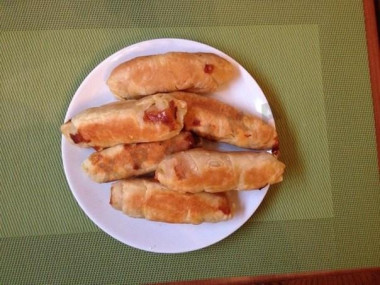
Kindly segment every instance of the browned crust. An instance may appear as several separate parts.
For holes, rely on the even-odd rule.
[[[90,147],[103,148],[125,143],[133,143],[157,141],[162,141],[170,138],[178,134],[183,127],[183,119],[186,112],[186,103],[165,94],[160,94],[137,100],[133,100],[108,104],[98,107],[88,109],[80,113],[75,116],[61,127],[62,134],[71,142],[81,147]],[[153,106],[157,112],[164,112],[170,119],[151,121],[143,120],[147,110],[151,110]]]
[[[154,171],[161,160],[167,155],[180,151],[186,150],[195,146],[194,136],[189,132],[183,132],[178,135],[168,140],[160,142],[118,145],[92,154],[83,162],[82,167],[83,169],[94,181],[102,183],[131,177],[149,173]]]
[[[257,153],[253,152],[220,152],[201,149],[192,149],[194,150],[183,151],[172,155],[164,159],[158,166],[156,170],[156,177],[160,183],[175,191],[184,192],[195,193],[203,191],[214,193],[232,190],[241,190],[258,189],[268,184],[274,184],[282,181],[285,165],[276,159],[276,157],[268,153],[264,152]]]
[[[115,209],[123,211],[124,213],[133,217],[142,217],[154,221],[158,221],[170,223],[185,223],[198,224],[204,222],[217,222],[226,220],[232,217],[233,213],[227,193],[216,194],[204,193],[190,194],[180,193],[172,191],[155,181],[146,179],[133,179],[131,180],[122,180],[113,184],[111,188],[111,204]]]
[[[201,136],[212,140],[224,142],[246,148],[261,149],[269,149],[275,146],[278,148],[278,137],[275,128],[268,124],[258,117],[245,113],[227,104],[212,98],[191,93],[181,92],[174,92],[170,94],[178,99],[186,101],[188,110],[185,116],[185,129],[192,131]]]
[[[121,64],[112,71],[107,83],[111,91],[118,97],[127,99],[140,97],[162,92],[170,92],[184,90],[200,93],[207,93],[215,91],[218,87],[232,80],[237,74],[237,69],[230,63],[226,60],[214,54],[208,53],[199,53],[171,52],[170,53],[137,57]]]

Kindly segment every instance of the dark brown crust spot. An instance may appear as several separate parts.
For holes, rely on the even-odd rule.
[[[200,120],[199,120],[196,118],[194,118],[192,122],[192,126],[200,126],[201,124]]]
[[[90,142],[90,140],[88,140],[84,139],[82,135],[78,132],[77,134],[70,134],[70,136],[72,140],[75,144],[78,144],[83,142],[86,143]]]
[[[177,120],[177,113],[178,109],[174,102],[172,101],[170,101],[169,105],[171,110],[173,111],[174,115],[174,119]]]
[[[191,147],[197,147],[202,145],[202,141],[200,137],[193,133],[192,132],[193,145],[192,143]]]
[[[193,134],[189,132],[186,136],[185,139],[185,140],[188,144],[189,148],[193,148],[196,144],[196,140]]]
[[[206,64],[204,68],[204,72],[210,74],[213,72],[214,66],[211,64]]]
[[[267,186],[267,184],[265,185],[256,189],[261,190]]]
[[[156,182],[160,182],[159,181],[157,178],[156,173],[155,175],[152,179],[152,181]]]

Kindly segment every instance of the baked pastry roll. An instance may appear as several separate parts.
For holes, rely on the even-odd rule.
[[[98,152],[93,153],[83,162],[82,167],[85,172],[95,181],[100,183],[117,180],[154,172],[159,162],[167,155],[180,151],[186,150],[195,146],[196,142],[194,136],[189,132],[183,132],[178,135],[168,140],[157,142],[130,144],[122,144],[111,147]]]
[[[285,165],[276,159],[272,154],[265,152],[223,152],[211,151],[203,149],[195,149],[179,152],[167,157],[159,163],[155,173],[155,177],[159,182],[172,190],[183,192],[197,193],[202,191],[211,192],[220,192],[232,190],[240,190],[257,189],[263,187],[268,184],[274,184],[282,181]]]
[[[182,223],[199,224],[203,222],[217,222],[226,220],[232,218],[232,208],[228,197],[226,193],[213,194],[207,193],[201,193],[193,194],[171,191],[164,186],[152,180],[144,179],[133,179],[129,180],[121,180],[115,183],[111,187],[111,193],[110,204],[116,209],[121,211],[129,216],[137,218],[144,218],[150,220],[171,223]]]
[[[170,53],[138,57],[123,63],[116,67],[111,73],[107,83],[110,89],[117,97],[126,99],[135,98],[162,92],[169,92],[183,90],[199,93],[207,93],[215,91],[218,87],[230,81],[237,73],[236,68],[228,61],[214,54],[208,53],[200,53],[170,52]]]
[[[110,147],[119,144],[158,141],[166,140],[178,134],[183,127],[183,119],[187,109],[186,103],[164,94],[159,94],[144,98],[140,100],[135,100],[116,102],[98,107],[88,109],[83,112],[78,114],[61,126],[61,131],[66,138],[71,142],[81,147],[90,147],[101,148]]]
[[[180,92],[174,92],[170,95],[187,103],[187,112],[185,116],[185,129],[192,131],[201,136],[211,140],[227,143],[241,147],[255,149],[269,149],[278,147],[278,137],[275,128],[256,116],[245,113],[231,106],[212,98],[190,93]]]

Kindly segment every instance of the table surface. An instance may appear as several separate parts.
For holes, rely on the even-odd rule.
[[[1,249],[2,253],[0,279],[1,284],[43,283],[94,284],[146,283],[333,270],[380,266],[380,195],[375,126],[363,6],[360,0],[332,1],[275,0],[271,1],[169,1],[5,1],[1,3],[1,119]],[[284,182],[272,187],[259,209],[251,219],[233,235],[208,248],[184,254],[157,254],[141,251],[122,244],[101,231],[85,216],[73,197],[64,176],[60,150],[61,137],[59,129],[72,96],[87,74],[105,58],[127,45],[154,38],[183,38],[202,42],[217,48],[233,57],[249,71],[264,91],[274,114],[281,142],[281,158],[287,166]]]
[[[356,285],[378,285],[380,282],[380,267],[376,268],[359,269],[347,270],[342,270],[322,272],[305,273],[262,276],[236,277],[231,278],[211,279],[202,280],[180,281],[160,283],[158,284],[167,285],[201,285],[205,284],[210,285],[225,285],[229,284],[240,285],[328,285],[333,284]]]

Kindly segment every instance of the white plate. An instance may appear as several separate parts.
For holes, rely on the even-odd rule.
[[[81,169],[81,164],[93,150],[80,148],[68,143],[62,136],[62,155],[64,169],[68,183],[76,200],[83,210],[92,221],[105,232],[121,242],[136,248],[152,252],[163,253],[176,253],[192,251],[211,245],[227,237],[239,228],[249,219],[259,206],[267,192],[268,186],[259,191],[247,191],[238,193],[239,204],[236,215],[229,221],[217,223],[206,223],[199,225],[170,224],[131,218],[114,209],[109,205],[110,183],[98,184],[90,180]],[[210,46],[189,40],[177,39],[156,39],[138,43],[125,48],[110,56],[96,67],[87,77],[80,86],[72,99],[65,117],[65,121],[87,108],[101,105],[116,100],[106,85],[106,80],[113,68],[125,61],[138,56],[163,53],[171,51],[202,52],[211,52],[225,58],[238,67],[241,75],[223,90],[217,92],[212,96],[252,114],[263,115],[265,119],[274,125],[272,114],[267,101],[261,89],[248,72],[233,59],[222,52]],[[237,150],[237,148],[222,144],[221,149]]]

